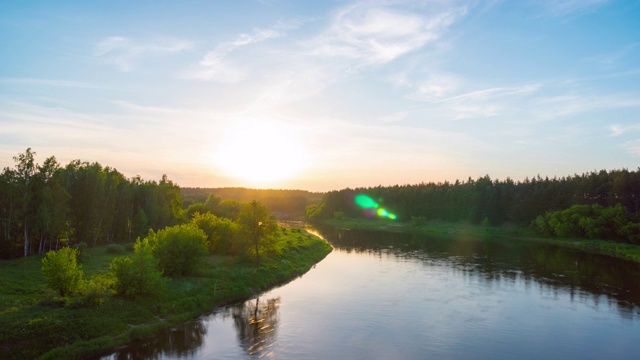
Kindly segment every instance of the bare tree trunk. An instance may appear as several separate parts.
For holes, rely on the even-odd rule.
[[[28,230],[27,221],[25,218],[24,233],[24,257],[27,257],[29,253],[29,245]]]

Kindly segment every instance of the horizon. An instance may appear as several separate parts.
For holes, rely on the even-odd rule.
[[[31,147],[39,163],[54,155],[63,166],[76,159],[115,168],[128,178],[160,179],[163,174],[181,187],[295,190],[318,192],[355,188],[464,181],[489,175],[492,179],[521,181],[537,176],[553,179],[605,170],[636,170],[640,163],[640,47],[640,2],[607,0],[496,2],[464,1],[366,1],[307,3],[265,0],[227,3],[195,1],[187,6],[164,1],[132,3],[117,1],[101,4],[68,1],[0,4],[0,31],[3,66],[0,70],[0,166],[13,167],[13,157]]]

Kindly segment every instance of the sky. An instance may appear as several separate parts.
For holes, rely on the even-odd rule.
[[[488,174],[493,179],[523,179],[538,176],[553,178],[599,170],[638,169],[640,161],[640,1],[575,0],[495,1],[300,1],[0,1],[0,167],[14,167],[13,157],[31,147],[39,163],[54,155],[63,166],[75,159],[113,167],[128,177],[139,175],[146,180],[158,180],[165,174],[182,187],[242,187],[296,189],[315,191],[475,179]]]

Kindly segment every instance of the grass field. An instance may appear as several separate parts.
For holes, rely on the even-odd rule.
[[[41,257],[37,256],[21,259],[0,261],[0,359],[69,359],[86,357],[128,343],[131,339],[151,336],[155,331],[197,316],[218,306],[248,298],[257,293],[303,274],[330,252],[331,248],[327,243],[303,231],[290,229],[278,232],[278,256],[264,260],[258,269],[252,263],[231,257],[211,256],[195,276],[169,279],[167,289],[161,296],[127,299],[114,296],[98,307],[76,307],[62,304],[47,287],[41,271]],[[83,264],[85,278],[98,274],[108,272],[110,263],[116,255],[107,253],[107,247],[88,248]]]

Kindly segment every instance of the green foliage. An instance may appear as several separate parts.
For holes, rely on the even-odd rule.
[[[157,229],[176,224],[181,211],[180,188],[165,176],[159,181],[144,181],[138,177],[129,180],[115,169],[98,164],[74,160],[62,167],[52,155],[39,165],[35,158],[36,153],[28,149],[25,153],[15,156],[15,168],[4,168],[0,174],[0,251],[0,257],[5,258],[42,254],[58,246],[86,242],[91,248],[105,243],[131,241],[140,235],[145,235],[150,228]],[[85,261],[82,247],[78,256],[78,261]]]
[[[562,238],[581,238],[615,240],[623,240],[636,241],[635,235],[638,228],[634,223],[630,222],[625,208],[619,204],[609,207],[604,207],[597,205],[576,205],[564,210],[548,213],[543,216],[538,216],[532,224],[533,229],[546,236],[556,236]]]
[[[227,254],[234,255],[238,253],[240,249],[237,241],[234,241],[237,237],[238,228],[235,222],[231,221],[230,219],[218,217],[210,213],[201,214],[196,212],[191,222],[196,225],[199,229],[203,230],[207,236],[207,240],[210,253],[221,254]]]
[[[42,260],[42,271],[50,288],[56,291],[63,297],[76,293],[80,288],[83,276],[82,266],[77,263],[78,250],[66,247],[56,251],[49,251]]]
[[[241,210],[243,203],[237,200],[229,199],[225,199],[220,202],[217,206],[215,212],[216,215],[227,218],[233,220],[237,219]]]
[[[308,221],[316,221],[322,219],[324,216],[323,208],[324,210],[324,205],[325,204],[322,203],[318,204],[312,204],[307,206],[305,210],[305,216]]]
[[[345,189],[325,193],[322,200],[322,212],[323,220],[332,218],[335,212],[343,212],[347,218],[365,218],[367,214],[352,200],[359,194],[365,194],[384,206],[394,210],[400,221],[409,221],[412,216],[422,216],[428,221],[435,221],[480,223],[485,217],[489,218],[492,226],[507,224],[527,225],[546,213],[569,208],[574,205],[599,205],[603,207],[612,207],[619,203],[630,214],[640,218],[640,167],[633,172],[625,169],[593,172],[553,179],[538,176],[517,181],[508,178],[503,180],[491,179],[488,175],[475,179],[469,178],[452,182],[433,182],[410,185],[380,186],[367,188]],[[571,232],[576,229],[567,228],[565,232]]]
[[[126,257],[118,257],[113,260],[110,265],[110,269],[114,279],[114,287],[116,294],[131,298],[140,295],[158,295],[165,287],[165,283],[162,277],[162,272],[158,270],[158,261],[153,255],[152,248],[147,239],[141,240],[139,238],[134,247],[134,255]]]
[[[79,242],[72,247],[77,250],[77,260],[82,263],[83,261],[84,263],[86,256],[87,258],[86,251],[88,247],[88,246],[86,242]]]
[[[106,253],[111,254],[121,255],[125,253],[126,250],[124,246],[120,244],[109,244],[106,248]]]
[[[163,270],[164,274],[171,276],[179,276],[193,274],[208,252],[207,241],[207,234],[193,223],[164,228],[156,233],[151,231],[148,236],[148,241],[153,247],[153,254],[158,259],[159,267]]]
[[[238,217],[237,223],[239,228],[240,238],[242,242],[252,254],[255,258],[256,265],[260,265],[260,254],[270,252],[274,246],[274,242],[272,237],[278,228],[275,218],[264,205],[256,201],[244,205]]]
[[[640,223],[634,223],[630,222],[621,228],[621,232],[628,240],[631,244],[640,245]]]
[[[139,328],[146,327],[153,332],[196,317],[214,307],[251,296],[257,291],[262,291],[303,273],[325,256],[331,249],[324,241],[308,235],[298,236],[300,232],[289,231],[278,236],[278,248],[282,253],[280,258],[264,258],[265,271],[256,271],[253,265],[228,256],[212,256],[206,266],[198,272],[198,277],[181,277],[167,280],[158,277],[164,284],[164,290],[156,296],[138,296],[127,298],[120,296],[109,296],[108,276],[103,274],[108,271],[115,255],[106,253],[106,246],[91,247],[87,249],[87,262],[83,264],[84,277],[89,279],[78,293],[62,298],[46,290],[46,282],[41,269],[42,265],[41,258],[34,256],[0,262],[0,359],[76,359],[93,358],[107,350],[126,345],[134,334],[141,334]],[[94,292],[106,294],[92,303],[89,296],[82,298],[95,276],[105,276],[107,285],[96,287]],[[99,305],[100,298],[105,300]]]
[[[112,276],[99,274],[91,277],[88,281],[83,281],[80,291],[69,299],[69,305],[73,307],[94,307],[102,305],[114,292],[114,280]]]

